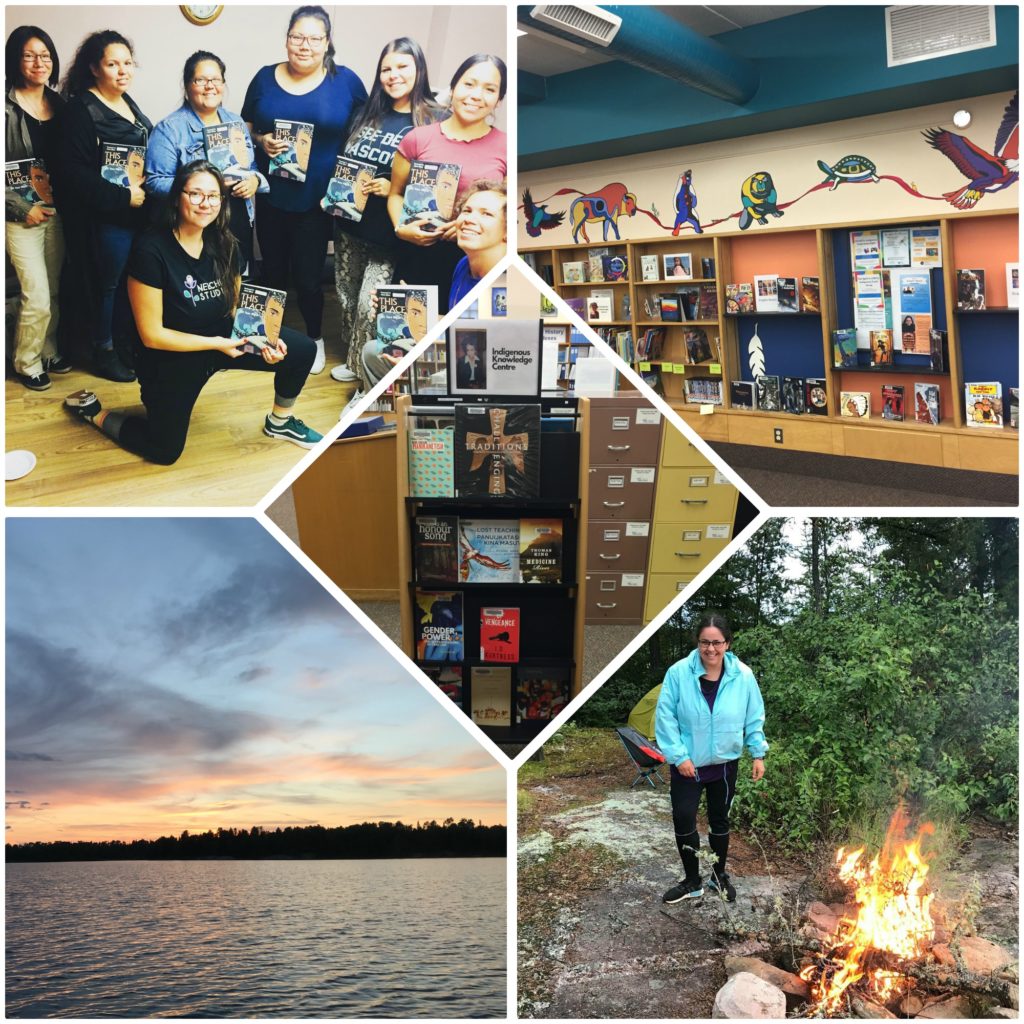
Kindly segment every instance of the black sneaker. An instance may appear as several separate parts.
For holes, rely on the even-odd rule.
[[[266,436],[287,441],[304,448],[314,448],[322,439],[322,435],[308,426],[301,420],[291,415],[283,424],[278,425],[273,423],[268,415],[264,425],[263,432]]]
[[[69,395],[64,399],[64,404],[67,409],[83,419],[92,420],[102,409],[100,401],[93,392],[83,389]]]
[[[20,382],[28,389],[34,391],[44,391],[50,388],[52,382],[45,371],[35,375],[18,375]]]
[[[115,382],[130,383],[136,379],[135,373],[124,364],[113,349],[97,349],[94,358],[94,371],[99,376]]]
[[[685,900],[700,899],[703,895],[703,887],[700,879],[685,878],[666,892],[663,896],[663,904],[674,904]]]
[[[730,880],[728,873],[722,872],[719,876],[713,872],[707,884],[709,890],[717,893],[724,902],[730,903],[735,901],[736,897],[736,891]]]
[[[44,369],[50,374],[62,375],[71,372],[73,368],[71,362],[58,355],[57,356],[44,359]]]

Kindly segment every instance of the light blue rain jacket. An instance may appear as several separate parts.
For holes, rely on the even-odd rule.
[[[667,671],[656,707],[655,730],[658,745],[670,764],[677,766],[689,758],[697,768],[739,759],[745,745],[753,757],[763,757],[769,749],[763,731],[765,716],[763,699],[752,671],[729,651],[725,653],[722,677],[712,713],[701,691],[699,678],[705,672],[697,649],[687,657],[673,665]]]

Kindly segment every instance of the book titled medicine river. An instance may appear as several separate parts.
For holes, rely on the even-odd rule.
[[[267,344],[277,347],[287,296],[285,291],[251,284],[243,283],[240,290],[239,301],[233,323],[231,337],[235,339],[259,339],[254,341],[245,340],[238,347],[245,353],[256,353]]]
[[[460,497],[484,495],[493,498],[529,498],[538,496],[540,469],[540,405],[486,406],[456,406],[454,445],[456,491]]]

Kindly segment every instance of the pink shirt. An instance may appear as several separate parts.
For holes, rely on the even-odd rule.
[[[447,138],[441,131],[441,122],[415,128],[405,136],[398,149],[405,159],[458,164],[461,168],[457,196],[459,200],[473,183],[480,180],[503,180],[507,175],[507,135],[494,127],[483,137],[469,141],[458,141]]]

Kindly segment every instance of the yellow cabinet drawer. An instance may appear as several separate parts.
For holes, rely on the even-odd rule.
[[[674,425],[667,421],[664,425],[662,445],[661,465],[666,466],[708,466],[709,472],[713,473],[713,469],[706,458]]]
[[[688,467],[664,467],[660,470],[654,512],[655,521],[682,521],[695,519],[700,521],[733,522],[736,505],[736,489],[730,484],[714,484],[714,468]]]
[[[650,552],[649,572],[654,573],[663,572],[684,573],[692,576],[699,572],[730,542],[731,528],[727,537],[707,537],[707,524],[657,523],[654,528]],[[724,531],[711,530],[713,534]]]
[[[648,576],[646,597],[644,609],[644,623],[648,622],[659,615],[662,610],[692,581],[693,576],[685,573],[655,573]]]

